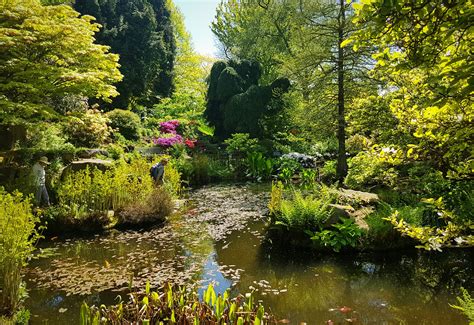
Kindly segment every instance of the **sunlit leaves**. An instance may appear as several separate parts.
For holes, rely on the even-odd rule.
[[[51,98],[74,94],[107,100],[118,94],[113,84],[122,78],[118,68],[118,55],[108,53],[108,47],[94,44],[94,33],[98,31],[99,25],[94,23],[91,16],[81,16],[68,5],[44,6],[37,0],[20,0],[16,1],[5,1],[0,4],[0,43],[3,51],[0,57],[0,103],[1,111],[0,120],[13,121],[17,119],[42,118],[56,115],[48,104]]]

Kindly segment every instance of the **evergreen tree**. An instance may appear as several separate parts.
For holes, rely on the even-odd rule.
[[[120,96],[113,102],[113,106],[125,108],[132,103],[144,105],[150,105],[158,102],[160,98],[170,96],[173,90],[173,70],[176,48],[170,16],[170,12],[164,0],[77,0],[74,7],[84,15],[93,15],[102,26],[97,36],[97,41],[102,44],[109,45],[113,52],[120,55],[120,70],[124,76],[123,81],[117,85]]]

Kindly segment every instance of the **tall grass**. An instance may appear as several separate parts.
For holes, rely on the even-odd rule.
[[[57,188],[59,206],[68,208],[73,218],[80,219],[96,214],[100,214],[109,210],[119,211],[126,210],[129,216],[132,208],[142,211],[147,215],[168,213],[171,209],[171,198],[179,195],[181,187],[180,175],[171,160],[166,167],[163,186],[161,190],[156,190],[154,182],[149,173],[151,165],[145,158],[135,157],[128,163],[120,160],[113,168],[103,171],[96,168],[92,169],[87,168],[67,175]],[[165,206],[161,208],[158,204],[162,202]],[[137,213],[133,213],[136,220]]]
[[[21,304],[23,294],[22,271],[33,251],[35,242],[39,239],[40,235],[34,226],[39,222],[38,218],[33,215],[29,198],[25,198],[21,193],[17,192],[10,194],[0,187],[0,263],[1,285],[2,289],[1,294],[1,308],[0,313],[6,314],[15,312]]]
[[[104,172],[96,168],[90,170],[89,168],[69,174],[59,185],[57,190],[58,194],[59,204],[69,206],[79,206],[91,211],[102,211],[119,209],[131,202],[147,198],[153,188],[153,183],[151,178],[148,174],[148,164],[144,166],[139,166],[143,163],[137,159],[130,164],[120,163],[114,168]]]

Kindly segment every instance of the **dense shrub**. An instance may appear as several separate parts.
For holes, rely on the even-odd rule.
[[[230,155],[234,157],[241,157],[239,158],[246,157],[250,153],[261,150],[260,149],[258,144],[258,140],[254,138],[250,138],[250,135],[247,133],[235,133],[228,139],[223,142],[227,145],[226,152]]]
[[[130,140],[138,140],[140,137],[140,131],[141,125],[139,116],[131,111],[119,109],[115,109],[105,115],[109,120],[108,125],[113,129],[118,131],[125,139]]]
[[[256,303],[252,293],[245,296],[240,295],[232,300],[229,295],[229,290],[225,291],[223,295],[217,295],[211,284],[204,292],[201,300],[196,291],[190,291],[183,287],[174,287],[166,284],[161,292],[152,291],[147,283],[144,293],[132,293],[128,302],[121,302],[115,306],[107,307],[103,305],[99,307],[94,306],[90,307],[84,303],[81,308],[80,325],[105,324],[205,324],[235,324],[239,325],[260,324],[277,324],[277,320],[272,314],[266,313],[262,305]]]
[[[385,185],[393,187],[395,185],[398,175],[397,171],[392,164],[381,158],[379,154],[375,152],[361,152],[349,160],[349,171],[345,181],[346,185],[352,188],[359,189],[363,189],[368,186]]]
[[[84,112],[76,112],[68,115],[64,125],[64,132],[68,138],[68,141],[78,147],[88,147],[88,148],[101,146],[110,140],[111,129],[107,124],[109,120],[100,111],[91,109]]]
[[[40,236],[35,227],[39,220],[32,213],[29,199],[24,197],[18,191],[11,194],[7,193],[3,188],[0,188],[0,263],[1,289],[0,314],[11,314],[16,312],[26,294],[22,280],[22,270],[30,257],[34,249],[34,245]]]

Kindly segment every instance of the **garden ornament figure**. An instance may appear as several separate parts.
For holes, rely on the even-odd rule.
[[[39,206],[43,204],[50,207],[50,202],[48,192],[46,186],[46,177],[45,166],[50,164],[47,157],[43,156],[33,165],[33,173],[34,181],[36,189],[35,194],[35,200],[37,205]]]

